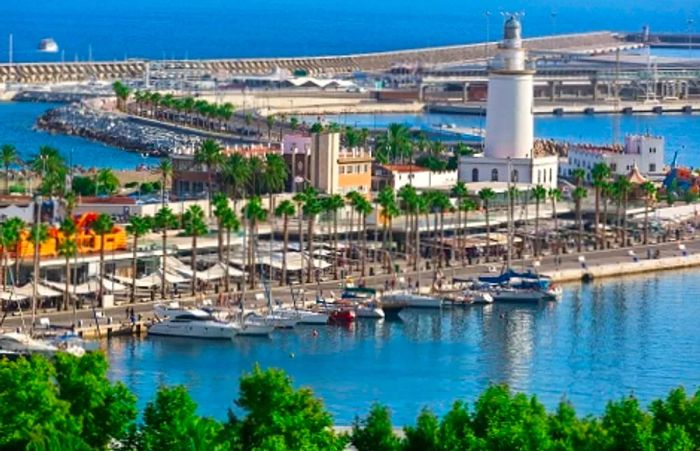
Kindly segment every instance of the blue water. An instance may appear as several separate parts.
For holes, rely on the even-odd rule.
[[[553,116],[536,116],[535,121],[535,135],[540,138],[548,138],[578,143],[583,142],[604,144],[623,141],[626,134],[648,133],[664,136],[666,140],[666,160],[670,163],[675,152],[679,153],[678,163],[693,167],[700,167],[700,116],[683,114],[649,115],[628,116],[620,115],[576,115],[559,117]],[[461,127],[484,127],[484,118],[475,116],[444,114],[383,114],[379,115],[361,114],[350,115],[324,116],[322,119],[356,127],[381,127],[393,122],[403,123],[409,126],[425,127],[440,124],[455,124]],[[315,122],[317,117],[306,117],[306,122]]]
[[[242,1],[220,0],[141,0],[137,2],[118,0],[34,0],[0,2],[0,60],[6,60],[8,52],[7,34],[14,33],[15,61],[88,59],[90,52],[93,59],[122,59],[128,57],[169,58],[188,58],[337,54],[483,41],[487,33],[486,10],[490,11],[490,38],[496,37],[501,23],[500,11],[526,11],[524,34],[528,36],[597,30],[636,31],[646,24],[654,31],[686,31],[688,17],[698,19],[697,3],[686,0],[665,0],[661,14],[657,0],[620,1],[594,0],[575,2],[567,0],[473,0],[469,2],[454,0],[383,0],[254,0]],[[38,41],[52,36],[66,53],[49,55],[36,52]]]
[[[666,394],[669,389],[682,384],[694,392],[700,380],[700,303],[690,294],[700,291],[700,270],[689,270],[565,287],[563,301],[542,306],[492,306],[440,311],[407,311],[404,322],[359,321],[352,330],[329,326],[319,328],[320,336],[313,337],[311,327],[277,333],[270,339],[237,339],[232,342],[213,342],[161,337],[110,340],[108,347],[112,376],[124,381],[139,397],[141,405],[151,398],[159,384],[185,384],[199,405],[200,413],[223,418],[237,395],[237,381],[242,372],[249,371],[254,364],[285,369],[298,385],[309,386],[322,398],[338,424],[349,424],[356,414],[364,414],[375,399],[392,407],[397,425],[411,423],[423,405],[444,413],[456,398],[471,400],[491,382],[506,382],[519,391],[536,394],[550,409],[564,396],[572,401],[580,413],[600,413],[609,399],[633,393],[645,403]]]
[[[41,103],[16,103],[0,102],[0,142],[14,145],[18,150],[22,159],[26,161],[36,154],[41,145],[49,145],[59,149],[68,162],[88,168],[93,167],[111,167],[117,169],[126,169],[133,168],[141,164],[151,164],[156,160],[152,158],[143,158],[137,153],[128,152],[76,137],[57,135],[36,131],[32,128],[38,116],[48,109],[56,107],[58,105]]]

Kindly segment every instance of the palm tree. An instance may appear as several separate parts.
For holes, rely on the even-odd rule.
[[[622,245],[627,246],[627,225],[626,223],[629,193],[632,191],[632,185],[628,178],[620,175],[614,184],[618,197],[618,201],[621,205],[623,209],[621,218],[618,213],[619,228],[621,228]]]
[[[440,269],[443,265],[443,261],[445,258],[444,233],[444,218],[445,212],[452,210],[452,205],[448,196],[444,192],[436,191],[431,197],[431,203],[433,208],[439,212],[440,218],[440,250],[437,264]]]
[[[69,304],[70,300],[70,259],[76,256],[78,252],[77,245],[75,238],[77,230],[75,222],[71,217],[68,217],[61,223],[60,228],[61,236],[58,246],[58,254],[65,258],[65,271],[64,275],[65,279],[65,288],[63,300],[63,307],[67,308]],[[61,310],[62,306],[60,302],[57,307],[57,310]]]
[[[246,112],[244,116],[244,121],[246,125],[246,134],[248,135],[250,132],[250,126],[252,125],[253,121],[253,114],[249,112]]]
[[[283,218],[283,242],[284,240],[283,249],[283,264],[282,276],[280,282],[281,286],[287,283],[287,264],[288,242],[288,225],[289,217],[296,215],[296,209],[293,202],[289,200],[283,200],[276,208],[274,212],[275,216]]]
[[[572,176],[575,181],[577,186],[582,186],[583,182],[585,179],[586,173],[584,169],[580,168],[577,168],[572,171]]]
[[[577,251],[581,252],[582,248],[583,230],[582,211],[581,205],[583,199],[587,197],[587,191],[583,186],[578,186],[573,190],[572,196],[575,202],[576,214],[576,220],[578,233],[577,234]]]
[[[484,214],[486,225],[486,239],[487,243],[486,254],[486,261],[489,261],[491,252],[490,231],[489,204],[489,203],[495,196],[495,192],[490,188],[486,187],[481,189],[478,193],[478,195],[482,203],[484,210]]]
[[[308,239],[308,262],[307,283],[311,283],[314,269],[314,227],[316,216],[323,211],[323,206],[319,198],[316,190],[312,187],[308,187],[303,193],[304,197],[303,213],[307,218],[308,227],[307,231]]]
[[[599,233],[600,213],[600,205],[601,193],[603,186],[607,183],[611,173],[610,167],[605,162],[600,162],[595,164],[591,170],[593,185],[595,188],[595,207],[594,228],[594,232],[596,239],[596,247],[602,243]]]
[[[457,212],[457,226],[455,230],[456,243],[459,250],[460,256],[464,248],[462,238],[463,240],[462,233],[463,233],[462,226],[462,207],[461,209],[462,200],[468,195],[468,191],[464,182],[460,181],[451,189],[451,195],[456,198]]]
[[[539,233],[539,226],[540,206],[541,202],[545,201],[547,197],[547,190],[544,186],[540,185],[536,185],[532,190],[532,196],[535,200],[535,224],[534,233],[535,237],[534,248],[534,255],[537,256],[539,255],[540,240]]]
[[[237,200],[244,197],[246,186],[250,183],[251,177],[251,169],[248,159],[239,153],[233,153],[225,160],[223,168],[223,175],[225,182],[229,185],[231,190],[230,192],[234,202],[234,210],[237,210],[236,206]]]
[[[114,173],[111,168],[103,168],[98,171],[96,175],[96,191],[99,191],[95,194],[100,194],[113,195],[119,190],[120,184],[118,177]]]
[[[465,236],[468,229],[468,213],[471,211],[475,211],[478,207],[478,206],[475,200],[471,198],[464,198],[460,203],[458,207],[461,212],[464,212],[464,227],[462,232],[462,236]],[[466,247],[464,241],[460,246],[461,257],[464,265],[466,259]]]
[[[299,127],[299,119],[295,117],[291,117],[289,121],[289,125],[291,130],[293,131],[297,131]]]
[[[388,251],[388,231],[390,219],[390,207],[395,206],[396,200],[394,190],[392,186],[386,186],[380,191],[374,201],[381,207],[382,229],[382,248],[386,254]]]
[[[362,239],[361,262],[361,275],[364,277],[366,274],[366,266],[367,244],[367,235],[366,231],[367,217],[374,210],[371,203],[364,198],[363,198],[355,205],[355,209],[361,217],[362,222],[362,226],[360,230],[362,235]]]
[[[355,219],[356,207],[363,197],[358,191],[352,191],[348,192],[345,196],[346,201],[351,207],[350,229],[346,237],[349,243],[351,241],[354,234]],[[356,246],[353,244],[350,249],[354,249]],[[349,266],[352,267],[352,265]]]
[[[648,243],[648,214],[651,204],[656,198],[657,188],[653,183],[649,181],[645,181],[641,186],[642,191],[645,193],[645,204],[644,227],[644,232],[643,241],[646,246]]]
[[[161,180],[161,189],[162,203],[164,207],[166,200],[166,192],[169,192],[168,185],[168,181],[172,179],[173,171],[172,161],[168,157],[160,160],[157,171],[160,176]]]
[[[401,201],[401,207],[405,214],[407,219],[406,244],[406,253],[408,256],[409,236],[408,229],[411,228],[415,237],[413,249],[413,270],[417,271],[418,267],[419,251],[420,248],[419,243],[418,216],[418,196],[415,189],[412,185],[404,185],[399,191],[398,195]],[[413,224],[409,228],[409,223]]]
[[[334,278],[338,280],[338,228],[337,230],[338,222],[338,211],[344,207],[345,203],[342,196],[336,194],[324,198],[323,203],[323,208],[325,212],[333,214],[333,245],[334,249],[333,266]]]
[[[215,141],[211,139],[206,139],[195,152],[194,161],[199,164],[206,165],[207,175],[207,186],[209,205],[209,212],[208,216],[211,217],[212,213],[212,176],[217,173],[217,171],[223,160],[223,156],[221,146]]]
[[[92,231],[100,237],[99,258],[99,270],[100,272],[98,288],[98,298],[100,305],[102,303],[104,292],[103,282],[105,274],[105,266],[104,262],[105,248],[105,235],[112,232],[114,225],[112,218],[106,214],[100,214],[91,225]]]
[[[131,216],[129,219],[129,223],[126,228],[127,232],[132,235],[133,239],[132,248],[132,265],[131,263],[132,280],[130,296],[130,303],[135,303],[135,294],[137,270],[137,258],[138,242],[139,238],[143,236],[149,232],[153,226],[151,217],[146,216],[142,217],[136,216]]]
[[[240,222],[234,211],[230,208],[226,208],[222,213],[221,224],[226,230],[226,262],[223,266],[225,270],[225,290],[228,294],[230,290],[230,278],[228,273],[230,258],[231,247],[230,243],[231,233],[233,231],[238,232],[240,229]]]
[[[251,175],[249,182],[250,187],[250,191],[253,195],[258,196],[262,193],[262,181],[264,177],[265,165],[264,161],[260,158],[256,156],[253,156],[248,159],[248,165]]]
[[[244,207],[244,214],[249,226],[249,251],[248,266],[251,272],[251,280],[250,285],[251,289],[255,287],[255,243],[257,235],[258,224],[265,221],[268,215],[268,211],[262,207],[262,203],[259,196],[252,196]]]
[[[379,163],[386,164],[390,162],[394,162],[400,159],[403,163],[404,158],[410,156],[412,146],[410,142],[410,131],[405,125],[396,123],[391,123],[387,129],[386,133],[377,137],[376,144],[376,152],[375,157]]]
[[[222,219],[227,209],[229,209],[228,199],[225,194],[219,192],[214,194],[212,203],[214,207],[214,215],[217,221],[217,254],[220,263],[223,258],[223,232]]]
[[[126,103],[130,94],[131,94],[131,89],[120,81],[115,81],[112,85],[113,90],[117,98],[117,109],[124,111],[126,110]]]
[[[191,247],[192,257],[191,261],[193,274],[191,282],[191,294],[194,296],[196,292],[197,255],[197,238],[207,233],[208,229],[205,217],[205,213],[199,205],[191,205],[182,216],[184,233],[192,237]]]
[[[274,211],[273,196],[274,193],[278,193],[283,191],[288,177],[288,167],[283,157],[279,154],[270,153],[266,155],[265,162],[265,170],[261,175],[262,181],[269,195],[269,208]]]
[[[271,135],[272,129],[275,123],[275,116],[273,115],[268,115],[266,118],[266,123],[268,131],[268,141],[271,142]]]
[[[557,234],[557,241],[556,250],[557,256],[560,252],[559,233],[558,220],[557,209],[556,207],[558,202],[561,201],[562,195],[561,191],[557,188],[552,188],[548,191],[548,195],[550,199],[552,208],[552,215],[554,222],[554,229]]]
[[[22,258],[21,252],[22,234],[26,226],[25,222],[21,219],[17,217],[11,217],[3,223],[3,240],[6,244],[8,249],[14,248],[15,260],[15,268],[13,278],[13,284],[16,284],[19,276],[20,263]]]
[[[602,240],[604,244],[603,247],[606,248],[608,247],[608,236],[607,232],[608,226],[608,210],[609,200],[614,197],[614,191],[613,184],[609,181],[605,181],[607,182],[602,183],[600,189],[601,193],[601,197],[603,201],[603,206],[602,223],[604,227],[603,235]]]
[[[161,296],[164,300],[166,296],[166,272],[167,268],[166,264],[167,254],[167,230],[176,228],[178,225],[178,219],[169,207],[161,207],[156,213],[154,217],[154,228],[160,229],[162,238],[162,253]]]
[[[0,147],[0,158],[2,162],[4,168],[5,178],[5,193],[9,195],[9,174],[10,166],[18,162],[19,160],[19,154],[15,146],[9,144],[5,144]]]

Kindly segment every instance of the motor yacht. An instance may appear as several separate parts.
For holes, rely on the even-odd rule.
[[[372,302],[367,303],[357,303],[355,307],[356,318],[382,319],[385,318],[385,314],[382,308],[379,304]]]
[[[329,319],[329,314],[322,312],[317,312],[309,310],[278,307],[276,307],[272,310],[273,314],[297,320],[297,324],[318,325],[324,325],[328,323]]]
[[[408,290],[398,290],[385,293],[382,297],[382,301],[383,305],[389,306],[393,304],[400,304],[410,308],[441,308],[442,304],[442,299],[438,297],[414,293]]]
[[[0,334],[0,350],[10,354],[12,353],[25,355],[32,354],[52,355],[59,352],[59,348],[48,342],[41,340],[32,338],[26,334],[14,332]]]
[[[171,336],[212,339],[231,339],[238,333],[238,329],[232,323],[219,320],[210,313],[200,309],[185,309],[175,305],[167,306],[156,305],[153,309],[160,321],[151,324],[148,330],[149,335]]]

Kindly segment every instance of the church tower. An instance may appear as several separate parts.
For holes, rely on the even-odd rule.
[[[516,16],[510,16],[504,26],[504,39],[499,45],[499,49],[489,74],[487,108],[485,146],[485,157],[502,159],[511,158],[532,158],[534,136],[533,97],[533,79],[535,71],[528,68],[526,64],[526,52],[522,47],[521,24]]]

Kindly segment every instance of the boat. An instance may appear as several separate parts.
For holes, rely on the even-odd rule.
[[[373,301],[368,303],[357,303],[355,306],[355,313],[357,318],[381,319],[385,318],[385,314],[381,306]]]
[[[384,319],[385,315],[382,307],[378,301],[376,289],[361,287],[357,287],[350,285],[346,285],[341,295],[342,302],[340,303],[355,309],[356,318]]]
[[[58,53],[59,49],[58,45],[54,39],[50,38],[45,38],[40,41],[38,47],[38,52],[49,53]]]
[[[336,324],[347,324],[351,323],[355,321],[357,316],[355,310],[347,308],[337,308],[329,312],[329,322]]]
[[[276,307],[271,311],[275,314],[284,317],[292,318],[297,320],[297,324],[324,325],[328,323],[329,319],[329,314],[322,312],[317,312],[309,310],[279,307]]]
[[[148,328],[148,334],[156,336],[168,336],[213,339],[231,339],[237,335],[238,329],[235,324],[219,320],[210,313],[201,309],[194,308],[190,309],[180,308],[176,303],[169,306],[157,305],[153,307],[156,315],[161,320],[151,324]]]
[[[250,320],[254,320],[259,323],[265,323],[273,326],[278,329],[293,329],[299,322],[299,318],[290,316],[285,314],[273,313],[265,314],[261,314],[254,312],[247,313],[244,319],[244,324]]]
[[[237,336],[244,337],[269,337],[275,328],[275,325],[268,322],[263,318],[256,316],[248,316],[241,325],[234,323],[234,326],[237,330]]]
[[[26,334],[15,332],[10,332],[8,333],[0,334],[0,350],[4,353],[25,355],[34,354],[39,354],[48,356],[59,352],[59,348],[56,346],[46,341],[35,339]]]
[[[428,295],[419,294],[406,290],[396,290],[384,294],[382,297],[383,306],[388,306],[394,304],[400,304],[405,307],[414,308],[442,308],[442,298]]]

